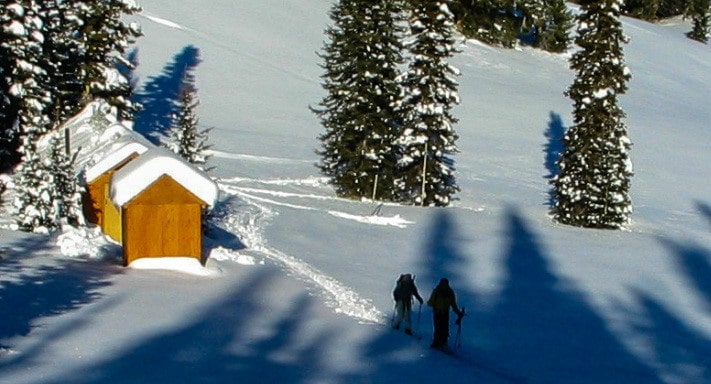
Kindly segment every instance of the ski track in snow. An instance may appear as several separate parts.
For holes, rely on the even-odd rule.
[[[159,24],[175,29],[181,30],[185,30],[185,28],[178,24],[173,22],[166,19],[155,16],[145,13],[141,13],[140,16],[142,16],[147,19],[158,24]]]
[[[281,158],[253,155],[230,153],[222,151],[216,150],[206,150],[205,153],[210,156],[219,158],[234,159],[246,160],[263,162],[274,163],[292,163],[297,162],[308,163],[312,163],[315,161],[313,160],[295,159]]]
[[[239,235],[241,240],[251,249],[263,255],[268,259],[283,265],[288,272],[307,281],[313,282],[327,297],[326,304],[338,312],[365,322],[385,324],[384,320],[386,316],[375,307],[370,300],[363,299],[353,290],[333,278],[328,276],[304,261],[280,251],[269,247],[262,234],[262,227],[277,214],[277,213],[265,204],[291,207],[299,209],[317,210],[315,208],[282,203],[258,197],[242,192],[236,187],[218,183],[222,191],[231,195],[237,195],[250,204],[248,209],[240,209],[235,216],[231,216],[225,223],[229,231]]]
[[[340,198],[328,196],[309,194],[303,194],[246,187],[238,187],[219,183],[221,189],[225,192],[232,195],[238,195],[244,198],[269,204],[276,206],[281,206],[295,209],[311,211],[317,211],[322,209],[308,206],[281,202],[264,197],[257,196],[257,194],[269,195],[275,197],[287,197],[307,199],[326,200],[340,200]],[[415,222],[406,220],[397,215],[393,216],[365,215],[357,215],[344,212],[328,210],[323,211],[335,217],[367,224],[387,226],[395,226],[402,229]],[[273,184],[284,185],[277,181],[272,181]]]
[[[319,82],[303,74],[282,67],[274,64],[271,60],[255,54],[247,52],[244,46],[237,46],[236,42],[230,41],[234,45],[229,45],[224,42],[205,33],[179,24],[164,18],[146,13],[145,11],[138,14],[138,16],[142,17],[152,22],[174,29],[186,32],[221,49],[242,57],[250,59],[256,62],[263,67],[270,68],[279,72],[290,76],[296,79],[309,83],[317,83]]]

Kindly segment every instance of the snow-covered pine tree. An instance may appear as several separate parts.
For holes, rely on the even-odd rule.
[[[405,119],[402,132],[396,143],[400,146],[396,184],[398,201],[409,204],[445,206],[451,202],[452,197],[459,189],[455,181],[453,154],[458,151],[456,144],[458,137],[453,127],[457,120],[451,115],[450,110],[459,102],[457,76],[460,72],[446,61],[457,52],[454,34],[454,16],[450,11],[445,0],[410,0],[410,26],[413,37],[407,46],[410,53],[409,65],[401,80],[404,93]]]
[[[686,14],[686,16],[692,19],[693,26],[691,31],[686,34],[690,38],[704,43],[708,43],[711,23],[711,0],[690,0]]]
[[[659,5],[657,12],[657,18],[666,18],[683,14],[690,0],[660,0]]]
[[[49,114],[55,124],[59,124],[77,113],[82,107],[82,95],[84,91],[82,81],[82,67],[84,63],[83,52],[85,51],[81,40],[77,38],[77,33],[83,22],[80,18],[82,1],[46,0],[38,0],[40,7],[40,17],[43,22],[43,30],[44,36],[42,65],[48,74],[48,80],[44,87],[52,94],[53,102]]]
[[[7,76],[10,97],[17,101],[17,119],[21,143],[19,151],[22,155],[22,161],[15,171],[15,186],[14,215],[20,228],[29,231],[46,231],[54,229],[51,219],[51,176],[37,153],[37,142],[40,136],[48,131],[49,119],[46,112],[51,101],[49,94],[41,85],[46,81],[46,73],[41,66],[42,48],[44,37],[41,32],[42,22],[39,16],[39,6],[35,0],[18,0],[6,7],[5,14],[9,20],[4,23],[5,39],[0,44],[5,52],[14,60]]]
[[[465,35],[479,40],[485,43],[497,46],[512,48],[517,44],[518,27],[516,18],[514,14],[515,6],[514,0],[456,0],[446,2],[451,5],[453,13],[455,13],[457,28]],[[416,3],[420,0],[408,0],[408,2]]]
[[[37,152],[37,148],[27,141],[34,139],[34,136],[24,136],[23,141],[23,160],[17,167],[13,176],[15,180],[15,195],[13,203],[13,215],[16,221],[18,228],[24,231],[42,233],[47,233],[59,228],[54,216],[55,209],[53,198],[56,194],[53,180],[50,169]]]
[[[401,27],[402,5],[400,0],[340,0],[335,3],[329,14],[333,24],[326,29],[328,40],[319,56],[323,59],[323,87],[327,93],[318,106],[312,109],[320,119],[326,131],[320,138],[321,143],[319,168],[323,174],[329,178],[339,196],[351,198],[372,198],[392,201],[394,177],[396,170],[396,154],[393,142],[398,134],[402,119],[399,110],[400,90],[396,80],[399,75],[398,67],[402,62]]]
[[[582,48],[571,57],[571,67],[576,73],[576,78],[566,93],[574,102],[574,123],[563,138],[564,150],[558,162],[559,173],[552,181],[556,202],[552,212],[556,221],[573,226],[614,229],[619,229],[628,224],[632,210],[632,205],[629,192],[633,171],[629,153],[631,145],[623,119],[626,115],[618,105],[617,97],[626,92],[630,75],[624,60],[622,45],[628,41],[621,29],[619,0],[602,0],[582,3],[575,43]]]
[[[660,5],[661,1],[659,0],[626,0],[623,5],[623,11],[627,14],[631,16],[645,20],[656,20]]]
[[[58,132],[52,132],[49,141],[49,150],[46,159],[44,159],[45,164],[48,168],[54,184],[53,207],[53,217],[56,224],[86,225],[85,224],[82,208],[82,200],[81,193],[84,189],[77,183],[77,179],[72,162],[72,156],[66,152],[63,139],[63,135]]]
[[[14,82],[13,77],[18,62],[15,56],[17,45],[21,40],[19,35],[25,35],[27,31],[24,25],[24,6],[13,2],[0,5],[0,171],[9,169],[19,162],[21,156],[18,150],[20,145],[20,139],[18,115],[20,100],[11,93],[11,88]]]
[[[205,152],[210,147],[206,145],[209,129],[204,130],[200,130],[198,126],[199,120],[195,111],[198,105],[197,91],[195,87],[193,76],[187,71],[183,78],[177,108],[178,112],[172,116],[173,124],[168,134],[168,138],[162,142],[163,146],[167,148],[192,164],[197,165],[201,170],[208,171],[205,167],[208,156]]]
[[[550,52],[560,53],[568,49],[572,39],[569,32],[573,25],[573,17],[563,0],[544,0],[540,9],[541,14],[530,14],[537,32],[534,44],[537,47]]]
[[[117,68],[118,63],[129,67],[133,64],[123,56],[129,47],[142,34],[138,23],[127,23],[123,20],[127,16],[140,12],[141,8],[135,0],[84,0],[79,17],[84,21],[78,34],[82,40],[85,50],[84,54],[85,64],[83,78],[86,97],[90,98],[101,97],[117,108],[119,119],[131,119],[139,107],[131,101],[131,86],[129,80],[124,77]]]

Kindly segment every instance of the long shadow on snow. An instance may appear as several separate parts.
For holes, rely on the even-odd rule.
[[[141,92],[135,94],[134,100],[142,105],[142,110],[136,114],[134,129],[148,138],[155,144],[159,144],[160,137],[168,132],[171,126],[171,117],[177,110],[177,103],[182,82],[184,76],[193,70],[200,62],[198,49],[190,44],[174,57],[173,61],[166,66],[160,74],[150,79],[144,86]]]
[[[467,258],[463,256],[462,251],[456,246],[463,241],[462,235],[458,232],[455,220],[447,209],[437,209],[429,232],[429,236],[424,244],[420,262],[420,269],[424,271],[423,278],[427,285],[420,286],[421,293],[426,302],[434,288],[442,277],[449,279],[450,285],[455,292],[459,306],[470,307],[475,305],[475,294],[465,285],[468,277],[461,275],[465,271],[470,270]],[[423,314],[428,320],[424,323],[428,326],[422,330],[432,339],[432,312],[427,306]],[[449,345],[454,346],[456,335],[456,329],[451,326]],[[468,317],[464,325],[470,325],[472,319]],[[457,317],[451,314],[452,318]]]
[[[531,383],[660,383],[655,372],[636,359],[607,328],[605,323],[586,302],[586,298],[569,282],[558,277],[552,269],[536,236],[516,210],[511,208],[508,214],[508,235],[509,247],[504,256],[508,277],[498,302],[490,312],[480,314],[487,319],[486,336],[490,343],[483,352],[491,358],[520,372]]]
[[[419,303],[414,303],[412,317],[413,327],[423,338],[419,341],[404,335],[402,331],[384,330],[364,347],[361,360],[369,362],[367,372],[355,375],[347,376],[345,382],[383,383],[409,382],[416,383],[434,382],[463,383],[475,382],[496,383],[506,383],[510,381],[498,371],[480,363],[472,364],[448,356],[428,348],[432,337],[432,311],[425,304],[419,311]],[[460,305],[473,304],[474,295],[465,284],[466,278],[461,274],[468,269],[467,260],[457,246],[463,240],[457,230],[456,223],[447,209],[434,209],[433,221],[428,231],[429,235],[424,241],[417,271],[411,271],[417,275],[416,284],[425,302],[441,277],[448,278]],[[456,329],[452,323],[450,345],[455,343]],[[466,317],[464,335],[470,325],[469,317]],[[465,344],[462,349],[468,348]]]
[[[264,292],[271,292],[277,272],[256,272],[222,300],[208,307],[201,315],[184,327],[154,336],[103,363],[72,373],[65,377],[52,378],[45,383],[140,383],[145,382],[168,383],[208,383],[251,382],[256,379],[264,383],[291,383],[316,382],[320,379],[324,382],[338,382],[337,378],[324,376],[324,348],[332,338],[332,329],[321,329],[308,340],[298,336],[303,333],[310,306],[322,305],[314,298],[305,293],[300,295],[290,306],[289,315],[280,317],[275,324],[267,322],[275,316],[269,314],[270,304],[265,302]],[[279,351],[299,357],[295,360],[279,359]],[[257,332],[249,327],[260,327],[263,332]],[[265,335],[260,339],[256,333]]]
[[[549,174],[544,177],[549,180],[556,176],[559,172],[559,168],[557,162],[564,149],[563,139],[565,134],[566,128],[563,124],[561,116],[551,110],[550,115],[550,120],[545,135],[547,141],[544,147],[545,157],[545,166]],[[549,198],[547,204],[552,208],[555,204],[555,196],[553,188],[549,188]]]
[[[704,217],[705,217],[709,224],[711,224],[711,205],[708,204],[704,202],[696,202],[696,205],[698,209]]]
[[[0,263],[2,274],[12,274],[12,279],[0,283],[0,308],[2,308],[2,320],[0,324],[0,340],[5,340],[17,336],[25,336],[31,333],[36,320],[43,317],[58,315],[75,310],[100,298],[99,289],[110,284],[106,279],[108,270],[83,261],[74,261],[70,260],[58,261],[56,265],[49,265],[38,267],[24,267],[21,261],[12,261],[4,260]],[[0,371],[4,365],[14,363],[15,359],[0,363]],[[30,354],[27,350],[17,358]]]
[[[708,358],[711,354],[711,338],[698,329],[691,326],[659,300],[648,293],[636,290],[635,295],[643,310],[643,320],[633,323],[634,331],[647,341],[647,353],[659,374],[669,382],[707,384],[711,383],[711,363]],[[711,313],[711,257],[711,251],[701,246],[690,244],[686,241],[682,243],[663,238],[659,240],[671,252],[681,270],[695,289],[702,301],[702,312]],[[634,313],[629,316],[635,318]]]
[[[134,48],[130,50],[126,56],[126,59],[130,65],[128,65],[120,61],[116,65],[119,72],[129,81],[129,85],[131,90],[131,94],[136,94],[136,88],[138,81],[138,79],[135,73],[135,68],[137,68],[139,64],[138,57],[138,48]]]
[[[708,359],[711,354],[711,339],[700,331],[692,328],[660,302],[648,294],[637,292],[636,297],[641,304],[645,315],[645,320],[634,324],[635,332],[642,335],[649,342],[646,346],[647,352],[654,360],[653,364],[660,376],[665,378],[666,382],[705,384],[711,383],[711,364]]]

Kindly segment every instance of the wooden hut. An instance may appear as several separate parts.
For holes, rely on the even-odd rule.
[[[111,178],[110,187],[110,199],[119,215],[115,217],[106,215],[104,219],[107,226],[121,226],[121,242],[123,246],[123,261],[125,266],[138,258],[149,257],[192,257],[202,262],[202,213],[205,208],[213,206],[217,199],[218,193],[217,185],[205,174],[190,164],[161,148],[152,148],[116,171]]]
[[[116,145],[111,148],[107,148],[107,153],[102,159],[92,166],[87,168],[85,174],[86,192],[83,199],[85,220],[90,223],[96,224],[102,228],[103,232],[117,241],[121,241],[120,230],[120,226],[112,228],[107,224],[115,221],[109,220],[103,220],[104,215],[115,215],[119,213],[114,212],[114,206],[108,197],[109,193],[109,183],[113,174],[129,162],[148,150],[148,144],[139,142],[126,140]]]

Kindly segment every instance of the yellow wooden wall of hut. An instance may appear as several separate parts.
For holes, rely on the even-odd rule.
[[[121,168],[129,162],[139,156],[137,152],[133,152],[112,168],[105,172],[95,179],[87,183],[86,191],[83,197],[83,210],[86,221],[92,223],[104,228],[104,210],[107,204],[113,206],[107,196],[107,190],[112,176],[117,170]],[[121,236],[113,239],[120,242]]]
[[[108,171],[86,185],[86,192],[83,197],[83,210],[86,221],[101,226],[103,215],[103,209],[105,202],[105,188],[108,184],[112,174]]]
[[[122,214],[120,208],[113,204],[109,194],[110,192],[110,185],[107,183],[104,187],[104,205],[102,210],[103,218],[100,225],[103,233],[119,243],[122,243]]]
[[[176,256],[193,257],[202,262],[202,226],[201,213],[205,203],[169,176],[163,175],[147,188],[122,207],[122,229],[123,259],[125,266],[138,258],[147,257],[165,257]]]

